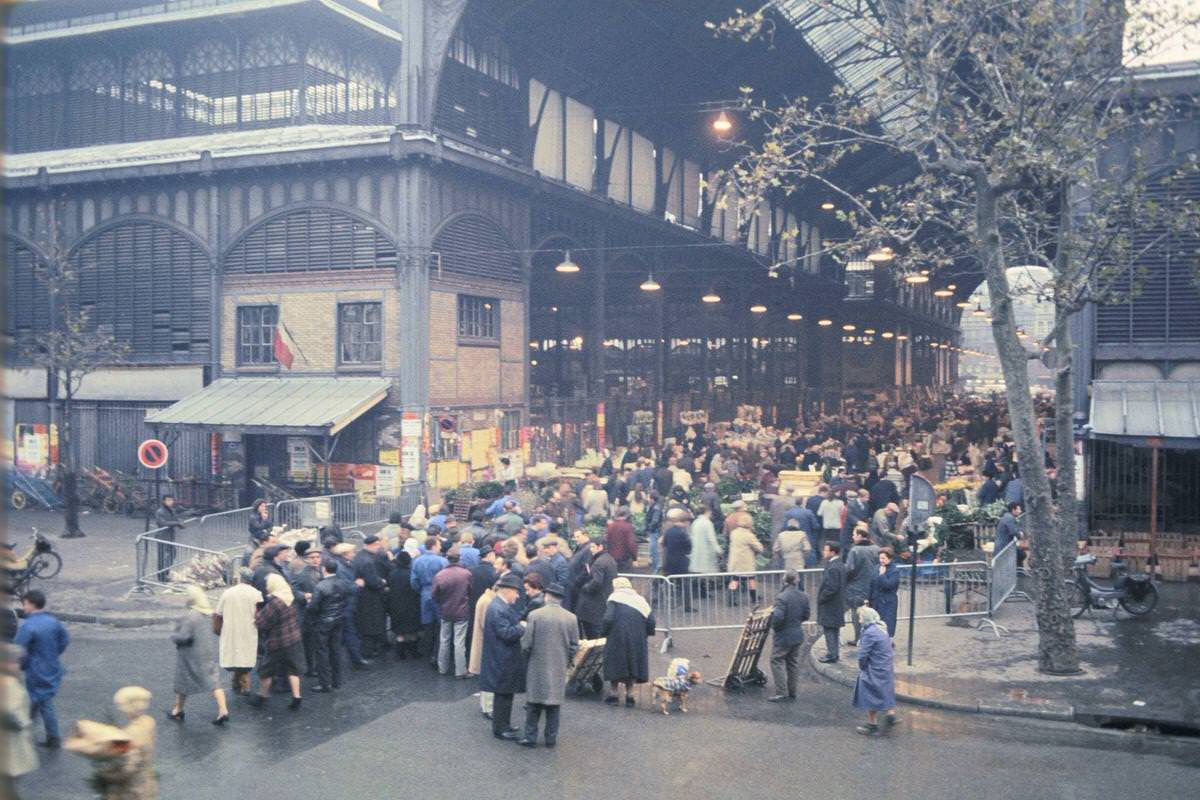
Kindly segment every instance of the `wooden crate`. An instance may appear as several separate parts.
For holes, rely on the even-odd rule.
[[[1124,560],[1128,574],[1141,574],[1147,572],[1149,556],[1133,556],[1126,554]]]
[[[1165,581],[1178,582],[1188,581],[1191,565],[1191,556],[1172,556],[1160,555],[1158,560],[1161,579]]]
[[[1102,578],[1109,578],[1111,574],[1113,560],[1111,556],[1100,556],[1092,552],[1096,556],[1096,561],[1088,565],[1087,569],[1088,573],[1091,577]]]

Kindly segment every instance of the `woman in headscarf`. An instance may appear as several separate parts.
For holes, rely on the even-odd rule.
[[[888,727],[896,723],[895,706],[893,644],[877,611],[868,606],[861,606],[856,610],[862,627],[858,648],[859,671],[853,697],[853,706],[867,711],[868,721],[866,725],[856,727],[858,734],[873,736],[879,734],[878,711],[886,711],[885,721]]]
[[[269,696],[273,676],[286,672],[292,697],[290,710],[298,710],[301,704],[301,692],[300,677],[306,670],[306,666],[300,628],[292,606],[294,599],[292,589],[284,578],[275,572],[267,576],[266,586],[268,598],[256,614],[255,622],[261,640],[266,643],[257,667],[260,679],[260,692],[250,697],[251,704],[260,708]]]
[[[602,625],[602,633],[606,638],[603,669],[604,679],[610,683],[611,691],[604,701],[610,705],[618,705],[618,685],[625,684],[625,706],[634,706],[633,684],[646,683],[649,679],[648,656],[648,638],[655,634],[655,617],[647,601],[635,591],[628,578],[620,577],[613,580],[613,592],[608,598]]]
[[[395,650],[398,658],[405,659],[410,652],[414,658],[418,656],[418,645],[421,628],[420,611],[420,594],[412,588],[410,581],[412,557],[409,549],[398,550],[387,579],[390,589],[387,595],[388,610],[391,626],[391,632],[395,639]]]
[[[220,686],[216,647],[212,618],[213,610],[204,591],[199,586],[192,584],[186,587],[188,598],[188,612],[179,622],[170,637],[176,648],[176,668],[174,685],[175,703],[167,714],[170,719],[180,722],[184,721],[184,705],[188,695],[211,692],[217,703],[218,715],[212,724],[223,725],[229,718],[224,691]]]

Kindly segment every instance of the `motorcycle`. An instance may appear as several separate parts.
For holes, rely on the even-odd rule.
[[[1115,578],[1112,587],[1106,587],[1092,579],[1087,572],[1088,566],[1097,560],[1096,555],[1087,554],[1076,557],[1073,569],[1075,578],[1067,581],[1066,589],[1072,616],[1078,618],[1091,609],[1101,609],[1112,610],[1115,620],[1118,607],[1133,615],[1140,616],[1151,613],[1158,604],[1158,592],[1150,575],[1146,574],[1129,575],[1123,562],[1115,561],[1113,567]]]

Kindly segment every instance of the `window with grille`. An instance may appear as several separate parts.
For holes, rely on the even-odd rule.
[[[499,341],[499,304],[498,299],[468,295],[458,295],[458,334],[460,338],[478,341]]]
[[[276,363],[274,351],[274,334],[278,319],[278,308],[272,304],[261,306],[243,306],[238,308],[238,321],[237,364],[246,366],[261,365],[272,365]]]
[[[369,365],[382,363],[382,306],[379,302],[343,303],[338,308],[338,319],[339,363],[345,365]]]
[[[468,214],[456,218],[441,229],[434,240],[433,249],[440,254],[440,267],[446,272],[509,282],[522,281],[521,267],[512,244],[498,225],[488,218],[477,214]]]
[[[514,450],[520,448],[520,432],[521,414],[519,410],[500,412],[500,450]]]
[[[9,111],[7,121],[8,144],[11,152],[24,152],[48,150],[63,146],[62,132],[63,112],[63,75],[58,67],[50,64],[36,63],[23,64],[17,63],[9,71],[9,81],[6,92]]]
[[[185,53],[179,78],[180,134],[203,134],[226,128],[236,128],[238,121],[238,62],[234,50],[228,43],[215,39],[200,41]]]
[[[351,216],[323,208],[306,208],[275,217],[257,226],[242,237],[226,256],[224,270],[231,273],[253,274],[384,268],[394,269],[397,264],[397,253],[394,245],[374,227]]]

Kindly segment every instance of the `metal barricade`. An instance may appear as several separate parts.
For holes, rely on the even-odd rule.
[[[330,495],[290,499],[278,502],[273,511],[275,524],[285,526],[290,529],[301,528],[319,528],[333,523],[344,529],[358,526],[358,497],[354,492]]]
[[[916,569],[916,619],[963,617],[986,617],[990,612],[990,573],[987,563],[981,561],[899,565],[900,585],[898,592],[898,620],[907,620],[910,615],[910,582],[912,571]]]
[[[672,630],[701,630],[740,629],[744,627],[747,613],[756,606],[772,605],[783,584],[784,570],[770,570],[751,573],[691,573],[671,576],[668,580],[672,604]],[[800,572],[802,586],[815,603],[816,589],[820,580],[821,569],[807,569]]]
[[[232,547],[249,545],[249,526],[253,513],[252,506],[228,511],[205,515],[200,518],[198,525],[186,525],[181,531],[186,532],[195,531],[195,545],[201,548],[216,550],[224,550]]]
[[[410,483],[401,485],[399,495],[395,497],[377,497],[371,502],[358,501],[356,513],[358,526],[386,523],[392,514],[398,514],[404,517],[410,516],[421,502],[423,485],[419,483]]]
[[[171,537],[170,529],[158,528],[139,535],[135,541],[136,577],[135,591],[148,591],[155,587],[162,588],[174,588],[182,584],[195,583],[206,586],[225,584],[228,559],[245,548],[241,546],[224,550],[209,549],[178,541]]]

